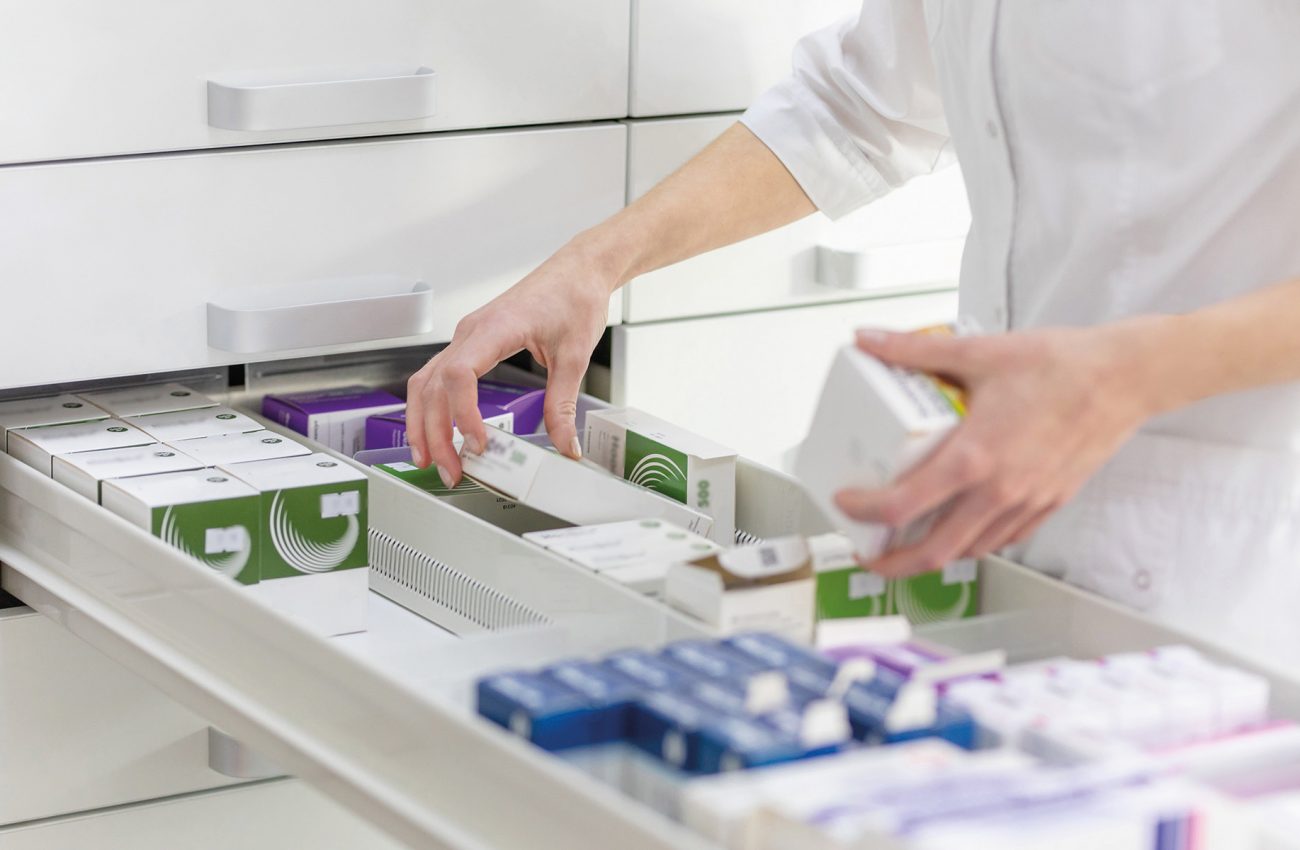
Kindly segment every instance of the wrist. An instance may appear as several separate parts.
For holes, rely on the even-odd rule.
[[[1206,377],[1196,341],[1199,336],[1186,315],[1149,315],[1123,320],[1099,329],[1106,337],[1103,344],[1110,353],[1114,380],[1142,417],[1147,418],[1177,409],[1204,397],[1207,393],[1201,385]]]
[[[593,275],[606,294],[611,294],[636,276],[640,245],[623,227],[619,215],[603,223],[580,233],[569,242],[565,249],[573,253],[581,264],[592,271]]]

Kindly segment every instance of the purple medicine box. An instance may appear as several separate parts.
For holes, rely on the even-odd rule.
[[[525,435],[535,433],[542,417],[545,390],[493,381],[480,381],[478,408],[486,423],[496,425],[514,433]],[[403,447],[407,445],[405,410],[400,410],[370,416],[365,423],[365,450]]]
[[[362,449],[366,419],[371,415],[399,410],[404,406],[402,400],[388,391],[362,386],[349,386],[325,390],[265,396],[262,405],[262,416],[351,456]]]

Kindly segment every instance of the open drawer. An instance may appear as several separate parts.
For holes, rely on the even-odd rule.
[[[685,829],[593,780],[576,767],[536,750],[474,716],[469,695],[473,680],[489,670],[540,665],[566,656],[599,654],[622,646],[650,646],[704,630],[684,617],[407,487],[371,472],[373,534],[391,538],[393,549],[443,577],[442,589],[427,594],[427,615],[462,637],[450,642],[434,623],[377,621],[367,635],[330,640],[315,637],[161,542],[7,456],[0,456],[0,548],[5,588],[202,717],[396,837],[418,847],[602,847],[616,834],[619,848],[702,848],[709,845]],[[1014,565],[993,559],[985,565],[982,619],[925,629],[929,636],[966,646],[1004,645],[1018,658],[1098,652],[1196,640]],[[825,523],[794,481],[755,465],[741,464],[738,481],[738,525],[755,536],[825,531]],[[1300,719],[1300,683],[1243,659],[1231,659],[1272,676],[1277,714]]]

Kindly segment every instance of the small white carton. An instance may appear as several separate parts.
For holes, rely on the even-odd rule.
[[[712,528],[712,518],[655,492],[631,484],[586,461],[576,461],[496,428],[488,427],[487,432],[488,445],[480,456],[461,448],[463,472],[484,485],[530,507],[574,525],[595,525],[632,519],[661,519],[706,537]]]
[[[880,524],[859,522],[843,514],[834,503],[834,495],[844,488],[878,489],[886,486],[932,451],[961,420],[965,409],[959,393],[933,376],[889,366],[850,345],[839,351],[828,374],[810,431],[799,452],[794,472],[827,514],[852,541],[859,557],[872,560],[891,547],[906,545],[923,537],[939,512],[935,512],[901,529],[890,529]]]
[[[670,605],[699,619],[723,634],[754,630],[772,631],[802,643],[808,643],[813,635],[815,585],[810,554],[804,538],[795,536],[774,539],[757,545],[723,551],[702,560],[669,568],[664,590],[665,601]]]
[[[162,442],[171,442],[263,430],[262,425],[249,417],[228,407],[214,406],[205,408],[129,417],[126,421]]]
[[[693,561],[719,551],[721,547],[707,538],[694,534],[671,523],[657,519],[643,519],[594,525],[539,531],[523,534],[524,538],[596,572],[650,564],[669,564]]]
[[[214,466],[311,454],[310,448],[294,440],[267,430],[254,431],[174,441],[172,445],[199,460],[206,466]]]
[[[300,456],[233,464],[219,468],[260,491],[259,535],[261,556],[260,579],[255,591],[259,598],[320,634],[328,636],[365,630],[368,593],[368,477],[358,469],[323,453]]]
[[[52,475],[55,480],[98,504],[101,497],[101,485],[107,480],[199,469],[204,465],[172,447],[159,443],[149,445],[92,451],[56,456],[52,464]]]
[[[187,471],[109,480],[102,485],[102,503],[104,507],[142,528],[210,568],[245,585],[258,584],[261,563],[259,526],[261,494],[257,490],[222,471],[209,468]]]
[[[108,413],[72,395],[64,394],[52,396],[0,402],[0,450],[7,450],[7,438],[10,430],[108,419]]]
[[[119,418],[215,406],[216,402],[206,396],[178,383],[165,383],[82,393],[78,396]]]
[[[18,429],[8,432],[8,454],[50,477],[54,456],[79,452],[147,445],[156,442],[151,436],[121,420],[106,419],[96,421]]]
[[[603,468],[635,484],[651,489],[713,518],[712,540],[725,546],[734,545],[735,517],[735,473],[737,452],[637,409],[636,408],[590,410],[586,416],[585,455]]]

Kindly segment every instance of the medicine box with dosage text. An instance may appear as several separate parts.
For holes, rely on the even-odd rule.
[[[94,502],[100,502],[102,483],[108,480],[198,469],[204,464],[161,442],[148,445],[83,452],[57,456],[53,460],[52,471],[53,479]]]
[[[593,525],[632,519],[662,519],[705,537],[712,528],[712,518],[652,491],[633,485],[588,462],[576,461],[515,435],[490,427],[486,430],[488,444],[482,454],[476,455],[462,447],[461,458],[464,472],[484,485],[533,508],[575,525]]]
[[[121,420],[104,419],[95,421],[53,425],[13,430],[8,433],[7,447],[9,455],[51,477],[54,456],[80,452],[148,445],[157,441],[149,435]]]
[[[710,516],[714,521],[710,539],[724,546],[734,545],[735,517],[735,474],[737,455],[735,451],[639,410],[627,408],[588,411],[586,418],[585,455],[605,469],[635,484],[653,490]]]

